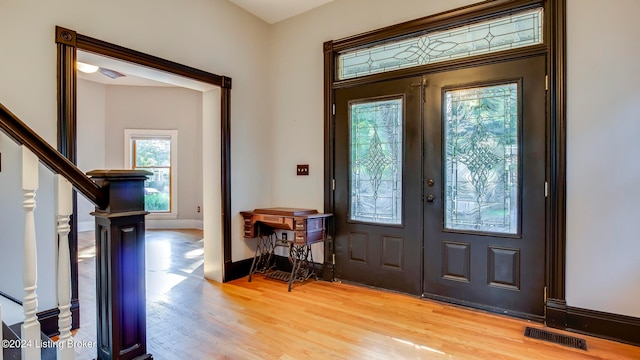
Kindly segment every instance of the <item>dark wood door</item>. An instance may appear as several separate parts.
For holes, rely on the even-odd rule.
[[[528,317],[543,316],[545,253],[545,196],[546,122],[545,57],[536,57],[491,65],[439,73],[427,76],[424,128],[424,238],[424,288],[425,296]]]
[[[358,86],[336,91],[335,174],[335,221],[336,227],[335,250],[336,257],[335,276],[340,279],[420,295],[422,286],[422,218],[421,177],[422,171],[421,148],[422,135],[420,78],[412,78]]]

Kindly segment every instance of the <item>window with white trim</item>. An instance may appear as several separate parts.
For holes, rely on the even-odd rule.
[[[125,168],[148,171],[152,173],[145,182],[144,186],[145,194],[145,210],[150,212],[152,217],[160,218],[164,217],[173,218],[177,217],[177,166],[178,130],[171,130],[125,129]]]

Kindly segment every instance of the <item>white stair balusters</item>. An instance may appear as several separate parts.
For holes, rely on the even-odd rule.
[[[58,244],[57,285],[57,293],[59,313],[58,323],[60,333],[57,345],[57,360],[72,360],[74,356],[73,340],[71,331],[72,321],[71,313],[70,309],[71,305],[71,284],[70,261],[69,238],[70,227],[69,222],[72,211],[72,187],[70,182],[60,175],[57,175],[58,180],[57,195],[57,222]]]
[[[36,292],[37,284],[37,263],[36,238],[34,212],[36,205],[35,195],[38,188],[38,158],[28,149],[22,145],[22,185],[24,197],[23,206],[25,212],[24,225],[24,238],[23,279],[25,295],[23,300],[24,320],[21,330],[21,337],[25,346],[22,347],[22,360],[40,360],[40,347],[36,345],[39,344],[41,340],[40,324],[37,318],[37,304],[38,304]]]

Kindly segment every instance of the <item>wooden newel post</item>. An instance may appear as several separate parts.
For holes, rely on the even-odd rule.
[[[94,181],[108,192],[109,205],[103,209],[97,208],[93,214],[96,218],[96,254],[97,356],[98,360],[107,360],[152,359],[152,355],[147,354],[146,339],[145,266],[145,217],[147,213],[144,209],[144,181],[151,172],[135,170],[95,170],[88,173]]]

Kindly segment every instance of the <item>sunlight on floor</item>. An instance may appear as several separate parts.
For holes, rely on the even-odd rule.
[[[184,249],[185,243],[179,244],[169,236],[161,236],[162,232],[153,233],[149,232],[146,243],[146,260],[147,276],[146,274],[147,294],[148,298],[153,299],[167,299],[171,290],[182,282],[204,263],[203,256],[202,240],[193,243],[190,249]]]
[[[169,240],[155,240],[146,243],[146,267],[148,271],[165,271],[171,269],[172,261],[171,262],[172,253],[171,244]]]
[[[191,259],[195,258],[202,257],[204,253],[204,250],[202,249],[195,249],[185,253],[184,257],[187,259]]]
[[[442,355],[447,355],[447,354],[441,351],[422,345],[419,345],[409,341],[396,338],[391,338],[396,341],[413,347],[416,349],[420,349],[425,350]]]
[[[162,272],[148,271],[146,275],[147,293],[148,299],[163,297],[173,288],[179,284],[188,277],[166,272]]]

